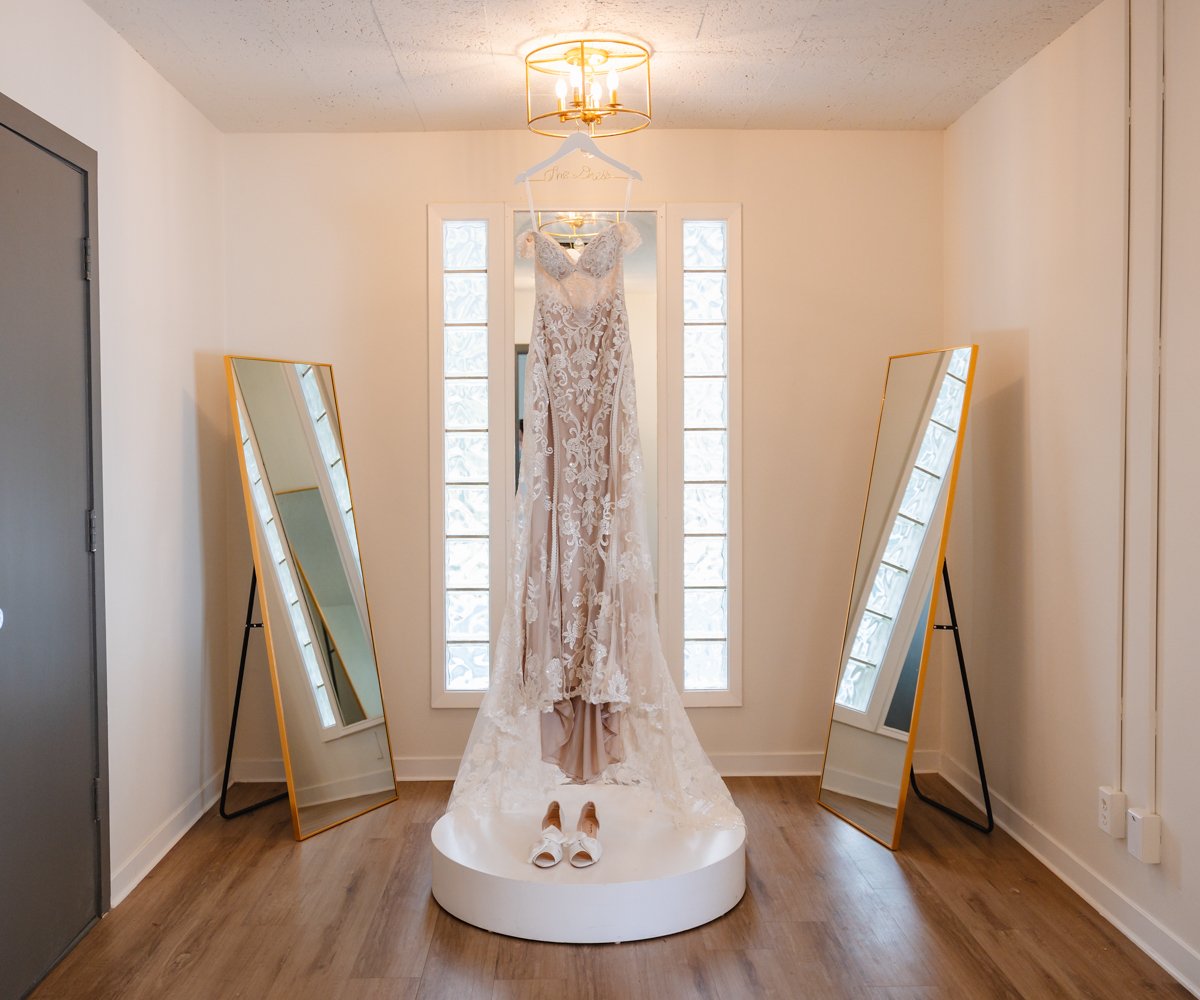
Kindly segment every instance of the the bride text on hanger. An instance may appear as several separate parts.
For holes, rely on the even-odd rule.
[[[622,216],[623,220],[628,214],[632,191],[633,181],[642,179],[640,172],[603,152],[591,137],[583,132],[576,132],[565,140],[555,153],[521,173],[515,178],[514,183],[524,183],[526,188],[531,223],[536,225],[536,217],[531,182],[533,177],[575,151],[583,152],[610,165],[627,177],[626,201]]]

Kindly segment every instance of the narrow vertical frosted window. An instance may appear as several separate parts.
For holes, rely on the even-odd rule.
[[[488,428],[488,223],[483,220],[448,220],[443,222],[443,373],[444,607],[445,691],[479,691],[488,687],[490,667],[490,568],[489,451]]]
[[[684,690],[689,691],[723,691],[729,689],[729,537],[729,393],[727,221],[723,220],[688,220],[683,222],[683,442],[683,618]]]

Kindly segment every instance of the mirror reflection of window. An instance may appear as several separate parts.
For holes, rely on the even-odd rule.
[[[930,405],[930,414],[918,432],[918,442],[903,491],[899,496],[886,545],[878,561],[869,595],[854,629],[854,638],[843,669],[836,700],[839,706],[865,714],[881,678],[888,673],[883,667],[891,649],[893,660],[908,652],[908,629],[894,649],[891,639],[904,598],[917,566],[917,558],[935,509],[943,497],[948,469],[954,453],[970,355],[969,347],[953,352]]]
[[[324,674],[317,656],[314,631],[302,602],[299,584],[288,549],[280,532],[280,519],[261,471],[262,465],[256,453],[256,448],[242,408],[239,404],[238,409],[240,436],[253,502],[262,536],[266,542],[270,566],[283,595],[290,619],[292,634],[297,644],[322,727],[328,729],[336,724]]]
[[[311,427],[320,449],[326,474],[337,502],[337,507],[355,564],[360,560],[349,485],[340,444],[341,433],[318,371],[328,371],[309,364],[297,364],[293,366],[297,372]]]

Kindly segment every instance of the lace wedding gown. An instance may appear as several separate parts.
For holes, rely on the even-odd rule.
[[[664,660],[655,612],[653,576],[645,530],[643,471],[621,257],[641,242],[635,227],[622,221],[599,233],[575,259],[542,233],[526,232],[518,239],[518,253],[535,261],[535,315],[527,364],[522,462],[515,508],[506,608],[492,665],[491,684],[477,716],[448,807],[541,812],[563,783],[597,782],[641,786],[683,826],[739,826],[744,820],[698,742]]]

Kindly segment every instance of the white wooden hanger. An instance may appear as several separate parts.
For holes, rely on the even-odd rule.
[[[515,178],[514,183],[521,183],[529,180],[549,166],[573,152],[580,151],[600,159],[619,170],[632,180],[642,181],[642,175],[635,169],[602,152],[591,136],[584,132],[580,131],[572,134],[563,142],[554,154],[524,171]]]
[[[632,191],[633,180],[643,180],[640,172],[601,151],[591,136],[581,131],[574,133],[564,140],[556,152],[544,160],[530,167],[515,178],[514,183],[524,183],[526,188],[531,224],[536,229],[536,216],[532,192],[531,179],[554,163],[574,152],[579,151],[599,159],[625,174],[628,178],[624,213],[627,217]]]

